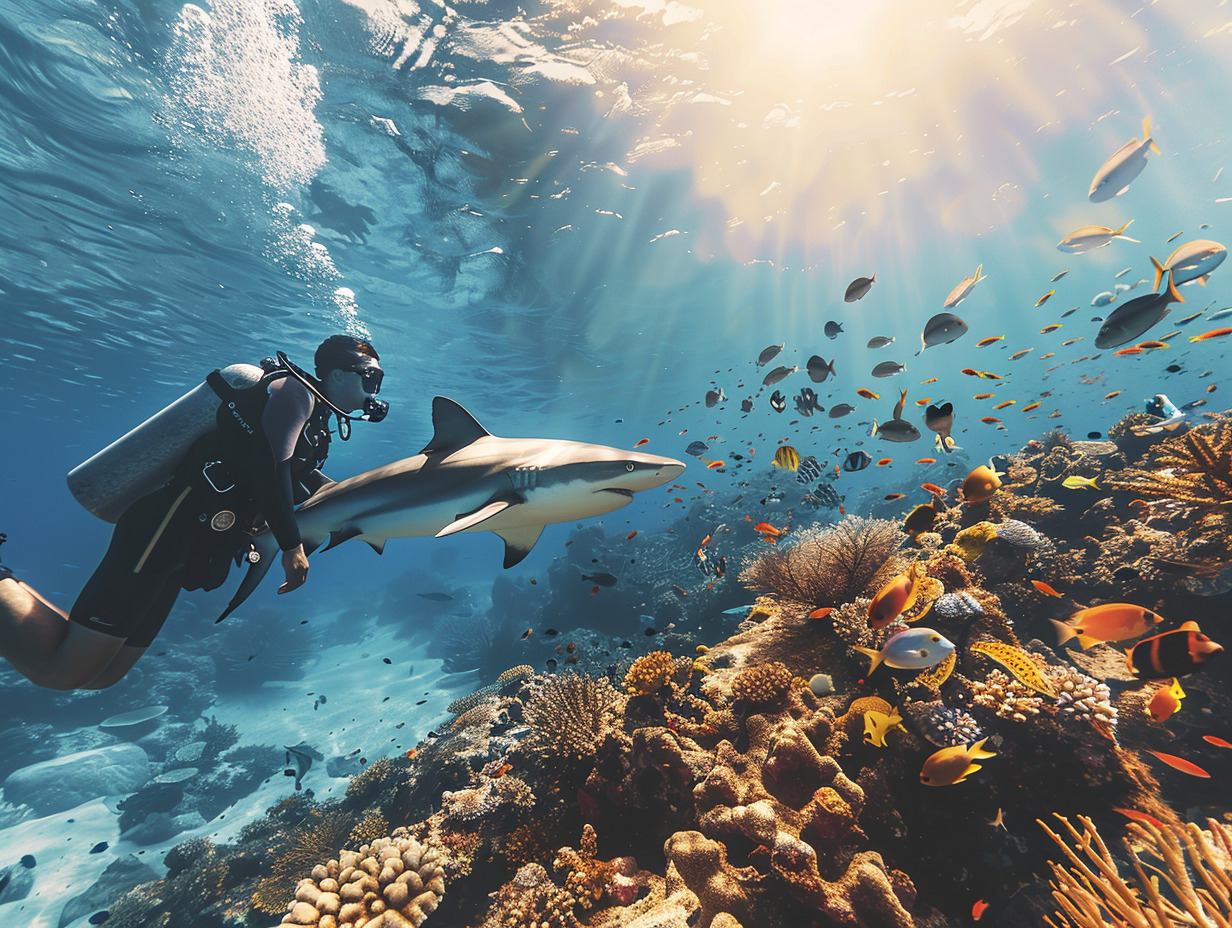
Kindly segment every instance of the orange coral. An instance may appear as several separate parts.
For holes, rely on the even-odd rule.
[[[732,692],[736,699],[740,699],[756,705],[772,705],[779,702],[790,691],[793,675],[783,662],[773,661],[767,663],[742,669],[737,675],[732,685]]]
[[[676,661],[670,653],[665,651],[654,651],[635,660],[627,672],[624,682],[625,689],[632,695],[649,695],[657,692],[670,683],[676,670]]]

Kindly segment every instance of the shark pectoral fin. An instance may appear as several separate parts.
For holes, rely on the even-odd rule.
[[[387,539],[383,539],[379,541],[365,541],[378,555],[382,556]]]
[[[362,534],[362,530],[354,525],[346,528],[330,532],[328,544],[322,550],[327,551],[348,540]]]
[[[503,566],[506,570],[521,562],[530,552],[542,533],[544,526],[532,526],[505,530],[496,533],[504,540],[506,545]]]
[[[524,502],[522,498],[516,494],[510,494],[495,497],[479,508],[469,513],[463,514],[437,532],[435,537],[443,537],[469,529],[498,514],[513,505]]]

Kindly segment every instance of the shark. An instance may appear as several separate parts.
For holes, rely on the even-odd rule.
[[[491,531],[505,542],[503,567],[509,569],[527,557],[546,525],[600,516],[629,504],[636,492],[654,488],[674,479],[686,469],[683,461],[607,446],[567,440],[492,436],[463,406],[448,397],[436,396],[432,404],[433,437],[418,454],[324,486],[295,512],[306,554],[329,549],[354,538],[367,543],[380,555],[390,537],[443,537],[463,532]],[[253,539],[249,567],[236,593],[217,622],[227,618],[254,591],[277,558],[278,544],[267,528]]]

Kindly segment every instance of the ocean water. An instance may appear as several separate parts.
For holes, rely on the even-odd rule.
[[[829,470],[856,450],[891,461],[835,480],[847,514],[925,481],[944,484],[1054,428],[1099,435],[1154,394],[1219,410],[1230,339],[1188,339],[1230,323],[1205,319],[1232,304],[1227,267],[1180,289],[1185,301],[1137,341],[1176,331],[1167,348],[1120,356],[1093,347],[1101,316],[1152,289],[1152,262],[1192,239],[1225,240],[1232,210],[1231,13],[1223,4],[937,0],[837,4],[791,0],[475,0],[224,0],[196,5],[162,0],[2,0],[0,29],[0,529],[10,537],[0,556],[51,601],[67,608],[105,549],[110,528],[77,505],[61,478],[72,467],[203,380],[212,368],[284,352],[305,365],[319,340],[336,331],[371,339],[382,357],[390,417],[334,445],[327,472],[341,477],[416,453],[431,438],[431,397],[455,398],[495,435],[563,438],[640,449],[690,463],[678,486],[646,490],[600,524],[611,535],[662,533],[713,489],[728,500],[752,485],[730,520],[831,520],[839,513],[755,503],[772,485],[799,494],[768,462],[783,441]],[[501,541],[486,534],[392,541],[381,559],[361,544],[314,556],[308,586],[282,598],[266,583],[248,604],[260,617],[254,655],[292,643],[328,651],[346,684],[417,678],[408,731],[380,730],[380,745],[329,735],[334,752],[406,749],[442,718],[449,700],[483,682],[430,648],[443,623],[486,613],[501,566]],[[322,660],[311,674],[196,707],[269,744],[305,738],[329,711],[302,694],[332,677]],[[139,704],[138,682],[103,693],[52,696],[12,679],[10,726],[37,719],[64,736]],[[183,595],[146,662],[200,642],[240,581],[236,571],[221,590]],[[1096,204],[1086,196],[1095,172],[1144,127],[1160,148],[1123,194]],[[952,289],[980,265],[984,276],[957,309],[970,331],[919,354],[921,330]],[[520,587],[568,560],[569,524],[549,527],[533,553],[506,578]],[[958,452],[936,453],[919,402],[953,402]],[[1122,227],[1127,237],[1081,255],[1059,252],[1057,243],[1080,226]],[[905,413],[924,437],[906,445],[871,436],[906,389]],[[805,386],[826,406],[855,404],[847,417],[799,416],[791,400]],[[58,912],[29,900],[15,924],[57,924]],[[835,360],[836,377],[814,384],[804,370],[812,354]],[[304,621],[326,626],[328,641],[296,639]],[[887,359],[904,363],[903,373],[877,380],[870,369]],[[843,301],[850,282],[877,275],[865,297]],[[770,388],[761,379],[779,363],[800,369]],[[679,572],[693,580],[692,546],[682,540]],[[765,368],[754,363],[764,347],[785,345]],[[696,438],[711,445],[700,460],[684,453]],[[0,864],[23,854],[14,832]],[[452,595],[452,606],[414,594]],[[266,792],[243,808],[259,815]]]

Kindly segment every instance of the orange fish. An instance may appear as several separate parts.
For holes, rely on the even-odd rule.
[[[407,759],[412,760],[415,758],[418,752],[416,748],[412,748],[404,753],[404,755]]]
[[[1156,691],[1147,706],[1147,712],[1158,722],[1163,723],[1181,708],[1181,700],[1186,696],[1178,681],[1174,676],[1171,683],[1166,684]]]
[[[635,443],[634,448],[639,447],[649,442],[649,438],[644,438]]]
[[[589,595],[593,596],[598,594],[600,587],[595,585],[591,590]]]
[[[963,368],[960,372],[965,375],[974,376],[978,376],[978,371],[970,368]]]
[[[684,597],[688,595],[688,591],[682,587],[676,584],[672,584],[672,588],[679,596]]]
[[[635,530],[631,532],[626,536],[626,540],[630,540],[637,536],[638,532],[639,531]]]
[[[904,498],[906,494],[898,493],[890,493],[892,494],[887,494],[884,498],[885,501],[891,501]]]
[[[1009,356],[1009,360],[1016,360],[1024,356],[1034,349],[1033,348],[1029,348],[1018,351]]]
[[[995,343],[999,341],[1004,340],[1005,336],[986,337],[977,342],[976,347],[981,348]]]
[[[945,490],[941,487],[932,483],[923,483],[920,488],[935,495],[945,495]]]
[[[1050,352],[1040,356],[1041,360],[1047,359],[1053,357],[1056,353]]]
[[[990,499],[1002,485],[998,474],[986,465],[982,465],[971,472],[965,480],[962,487],[962,494],[965,501],[971,503],[978,503]]]
[[[981,393],[973,396],[973,399],[977,400],[981,400],[995,397],[995,393]]]
[[[922,406],[926,405],[932,401],[932,397],[927,397],[922,399],[915,402],[916,406]]]
[[[926,457],[917,460],[915,464],[929,464],[936,463],[936,458]]]
[[[720,468],[725,466],[725,461],[713,461],[707,464],[707,469],[713,469]]]
[[[980,419],[981,423],[989,424],[1000,423],[1002,420],[998,418],[990,416],[985,416]]]
[[[926,380],[921,381],[921,385],[925,385],[937,382],[939,378],[933,377]]]
[[[1164,620],[1161,616],[1143,607],[1126,603],[1108,603],[1075,612],[1068,623],[1050,619],[1059,634],[1058,647],[1071,639],[1076,638],[1084,651],[1099,642],[1114,642],[1139,637]]]
[[[888,465],[893,462],[891,458],[882,458],[876,462],[876,466],[883,466]]]
[[[533,632],[533,627],[529,627],[521,636],[522,640],[527,640]]]
[[[815,610],[808,615],[808,619],[823,619],[830,615],[833,610],[833,607],[822,607]]]
[[[1105,395],[1104,399],[1109,400],[1119,395],[1124,391],[1121,390],[1115,390]]]
[[[1232,327],[1226,327],[1209,331],[1200,335],[1190,337],[1190,342],[1194,343],[1217,337],[1225,336],[1232,333]]]
[[[1046,595],[1058,598],[1061,598],[1063,594],[1058,592],[1046,582],[1040,580],[1032,579],[1030,582],[1035,588]]]
[[[1040,330],[1040,334],[1047,334],[1051,332],[1055,331],[1062,327],[1062,324],[1058,323],[1054,323],[1045,326]]]
[[[887,626],[913,605],[918,595],[921,571],[918,565],[913,565],[906,572],[892,579],[881,588],[870,603],[869,612],[869,626],[876,630]]]
[[[779,536],[783,533],[778,529],[768,523],[763,522],[754,526],[755,531],[774,536]]]
[[[1135,347],[1147,350],[1161,349],[1169,347],[1169,345],[1163,341],[1153,340],[1149,340],[1138,343]]]
[[[1217,391],[1217,384],[1211,384],[1206,387],[1206,391],[1208,394]]]
[[[1200,778],[1209,778],[1210,774],[1195,764],[1180,757],[1152,750],[1147,752],[1169,766],[1183,773]]]
[[[1008,400],[993,406],[994,410],[999,410],[1016,404],[1016,400]]]
[[[1117,812],[1134,821],[1150,824],[1161,829],[1165,827],[1163,822],[1153,816],[1135,809],[1119,808],[1114,807],[1113,811]]]
[[[1131,347],[1125,348],[1113,352],[1113,356],[1120,356],[1137,355],[1143,353],[1143,349],[1135,346]]]
[[[1039,307],[1045,302],[1052,296],[1056,293],[1055,288],[1039,298],[1034,306]]]
[[[1038,402],[1034,402],[1023,407],[1021,411],[1026,412],[1033,410],[1039,407],[1042,404]]]
[[[858,395],[865,399],[876,400],[880,399],[879,395],[865,388],[861,388],[856,391]]]
[[[1202,739],[1215,746],[1230,749],[1232,749],[1232,742],[1230,742],[1217,736],[1209,735],[1203,735]]]
[[[973,904],[972,911],[972,916],[975,921],[979,921],[989,906],[984,900],[980,899]]]
[[[708,545],[711,540],[711,535],[707,534],[702,541],[699,547],[703,548]]]

